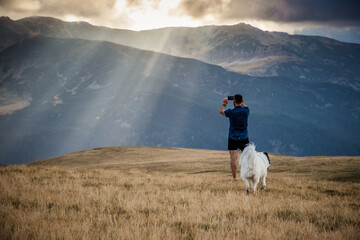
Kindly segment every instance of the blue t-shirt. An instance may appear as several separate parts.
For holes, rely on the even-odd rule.
[[[248,129],[247,131],[248,123],[248,118],[250,114],[250,111],[248,107],[236,106],[232,109],[228,109],[224,111],[226,117],[229,118],[230,123],[229,132],[229,138],[233,139],[234,140],[243,140],[248,138]]]

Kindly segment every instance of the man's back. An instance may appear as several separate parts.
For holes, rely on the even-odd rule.
[[[250,112],[249,108],[246,106],[247,107],[241,106],[236,106],[232,109],[228,109],[224,111],[226,117],[229,118],[230,123],[229,130],[229,138],[233,139],[234,140],[243,140],[248,138],[248,133],[247,129],[248,125],[248,119]]]

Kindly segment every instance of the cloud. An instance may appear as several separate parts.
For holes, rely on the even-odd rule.
[[[28,11],[37,10],[40,8],[40,2],[37,0],[0,0],[0,9],[3,8],[10,10],[20,11],[20,12],[24,11]]]
[[[181,7],[187,15],[188,14],[193,17],[198,18],[200,18],[208,14],[213,14],[218,10],[222,8],[222,1],[220,0],[199,0],[195,1],[191,0],[183,0],[180,5],[180,9]]]
[[[220,20],[253,20],[268,21],[290,23],[311,22],[325,24],[332,24],[353,26],[360,25],[360,2],[357,0],[348,0],[344,1],[340,0],[273,0],[269,1],[257,0],[200,0],[196,1],[188,0],[183,0],[180,4],[180,10],[194,18],[202,18],[208,15],[213,15]]]
[[[127,27],[131,21],[128,16],[117,8],[117,0],[104,0],[100,1],[96,0],[0,0],[0,15],[5,15],[14,19],[18,19],[30,16],[48,16],[57,18],[68,21],[86,21],[96,25],[102,25],[112,27]],[[124,4],[124,9],[129,4],[137,2],[136,0],[121,0]]]
[[[0,0],[0,15],[5,15],[15,19],[31,16],[49,16],[68,21],[86,21],[92,24],[118,28],[125,28],[139,30],[171,26],[195,26],[213,24],[219,25],[245,22],[264,30],[293,32],[298,31],[310,26],[355,27],[360,26],[360,0],[354,0],[229,0],[114,0]]]
[[[164,27],[168,23],[173,23],[176,19],[170,11],[174,9],[181,0],[101,0],[103,1],[95,0],[0,0],[0,15],[5,15],[14,19],[18,19],[30,16],[48,16],[58,18],[67,21],[85,21],[96,25],[100,25],[117,28],[130,28],[139,30],[144,26],[151,28],[150,24],[154,22],[153,19],[158,21],[154,27]]]
[[[20,12],[27,13],[54,15],[73,15],[83,17],[88,17],[99,16],[103,15],[107,12],[111,11],[115,4],[117,0],[107,0],[103,1],[93,0],[81,1],[83,0],[60,0],[62,1],[54,0],[0,0],[0,7],[5,8],[10,11],[15,11]]]

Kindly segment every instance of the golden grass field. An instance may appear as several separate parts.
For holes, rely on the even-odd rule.
[[[224,151],[138,147],[110,147],[79,152],[56,158],[42,160],[26,165],[0,167],[0,239],[175,239],[332,239],[360,239],[360,157],[305,157],[301,158],[277,155],[270,155],[273,163],[268,174],[266,190],[247,195],[243,181],[232,182],[228,152]]]

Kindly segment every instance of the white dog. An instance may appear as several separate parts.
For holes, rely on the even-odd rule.
[[[266,152],[256,152],[254,144],[247,144],[239,159],[239,164],[241,167],[240,174],[242,178],[246,185],[246,192],[249,193],[249,181],[251,184],[254,193],[256,190],[257,185],[261,179],[262,184],[261,189],[265,189],[266,185],[266,181],[267,171],[271,163],[269,156]]]

